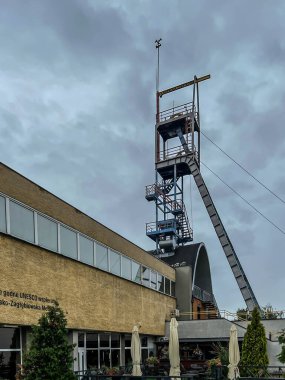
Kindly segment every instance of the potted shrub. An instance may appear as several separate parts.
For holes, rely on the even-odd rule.
[[[155,366],[159,364],[159,361],[157,357],[155,356],[151,356],[147,358],[146,361],[146,365],[151,366]]]
[[[111,367],[112,368],[108,368],[106,371],[106,375],[112,376],[120,374],[119,373],[119,369],[115,367]]]

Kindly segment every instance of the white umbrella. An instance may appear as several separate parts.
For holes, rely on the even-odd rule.
[[[170,327],[169,348],[169,356],[170,364],[171,368],[170,369],[169,376],[180,376],[180,361],[179,348],[178,329],[177,331],[178,324],[177,320],[175,318],[171,318]]]
[[[229,369],[228,374],[228,378],[231,380],[235,379],[240,377],[238,366],[240,359],[240,353],[239,349],[237,333],[237,329],[235,325],[232,325],[230,332],[229,353],[229,363],[228,367]]]
[[[141,355],[141,346],[139,334],[139,330],[138,326],[135,325],[132,331],[131,348],[131,355],[133,364],[132,375],[135,376],[142,376],[141,367],[140,369]]]

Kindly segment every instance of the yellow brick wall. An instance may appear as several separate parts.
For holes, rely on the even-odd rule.
[[[131,332],[134,323],[141,321],[142,325],[141,332],[145,334],[164,335],[165,319],[169,318],[170,311],[175,308],[175,299],[161,294],[157,292],[67,258],[55,253],[50,252],[6,235],[0,233],[0,259],[1,265],[0,280],[0,324],[13,324],[28,325],[35,324],[43,311],[17,308],[13,306],[1,304],[3,300],[9,303],[24,302],[40,306],[48,304],[41,301],[25,300],[19,298],[19,293],[26,293],[58,300],[60,305],[67,314],[68,327],[76,329],[86,329],[106,331]],[[12,294],[7,295],[6,291],[18,292],[18,297]]]
[[[62,222],[120,252],[127,255],[135,260],[148,266],[175,281],[175,270],[161,261],[148,254],[142,249],[108,228],[94,220],[60,199],[6,166],[0,163],[0,192],[1,192],[57,220]],[[144,234],[144,229],[142,225],[142,234]],[[113,216],[116,217],[115,211]]]

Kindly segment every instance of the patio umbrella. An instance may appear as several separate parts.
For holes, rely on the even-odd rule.
[[[139,330],[138,326],[135,325],[132,331],[131,348],[131,354],[133,366],[132,373],[133,376],[142,376],[141,367],[140,369],[141,355],[141,346],[139,334]]]
[[[237,329],[235,325],[232,325],[230,332],[229,353],[229,363],[228,367],[229,369],[228,374],[228,378],[231,380],[235,379],[240,377],[238,366],[240,359],[240,354],[237,335]]]
[[[180,376],[180,361],[179,348],[178,329],[177,331],[178,324],[176,318],[171,318],[170,327],[169,348],[169,359],[171,368],[170,369],[169,376]]]

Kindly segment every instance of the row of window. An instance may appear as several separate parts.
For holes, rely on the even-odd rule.
[[[0,231],[17,237],[50,250],[80,261],[116,275],[143,285],[168,295],[175,296],[175,291],[174,282],[145,266],[131,259],[64,225],[6,196],[0,196]]]
[[[129,334],[122,335],[118,333],[108,333],[80,332],[78,335],[78,350],[84,350],[85,361],[84,368],[92,369],[96,369],[104,367],[114,367],[122,365],[132,365],[131,350],[131,335]],[[147,336],[140,335],[141,345],[141,361],[145,363],[145,359],[154,351],[153,339]],[[120,354],[125,350],[124,363]],[[82,366],[82,363],[79,355],[78,360],[79,366]]]
[[[78,332],[78,347],[81,348],[103,349],[107,348],[114,349],[123,347],[121,341],[122,335],[118,333],[110,333],[106,332],[102,333],[92,332]],[[150,344],[150,338],[145,335],[140,335],[141,347],[146,349]],[[124,348],[131,348],[131,342],[132,334],[124,334]]]

